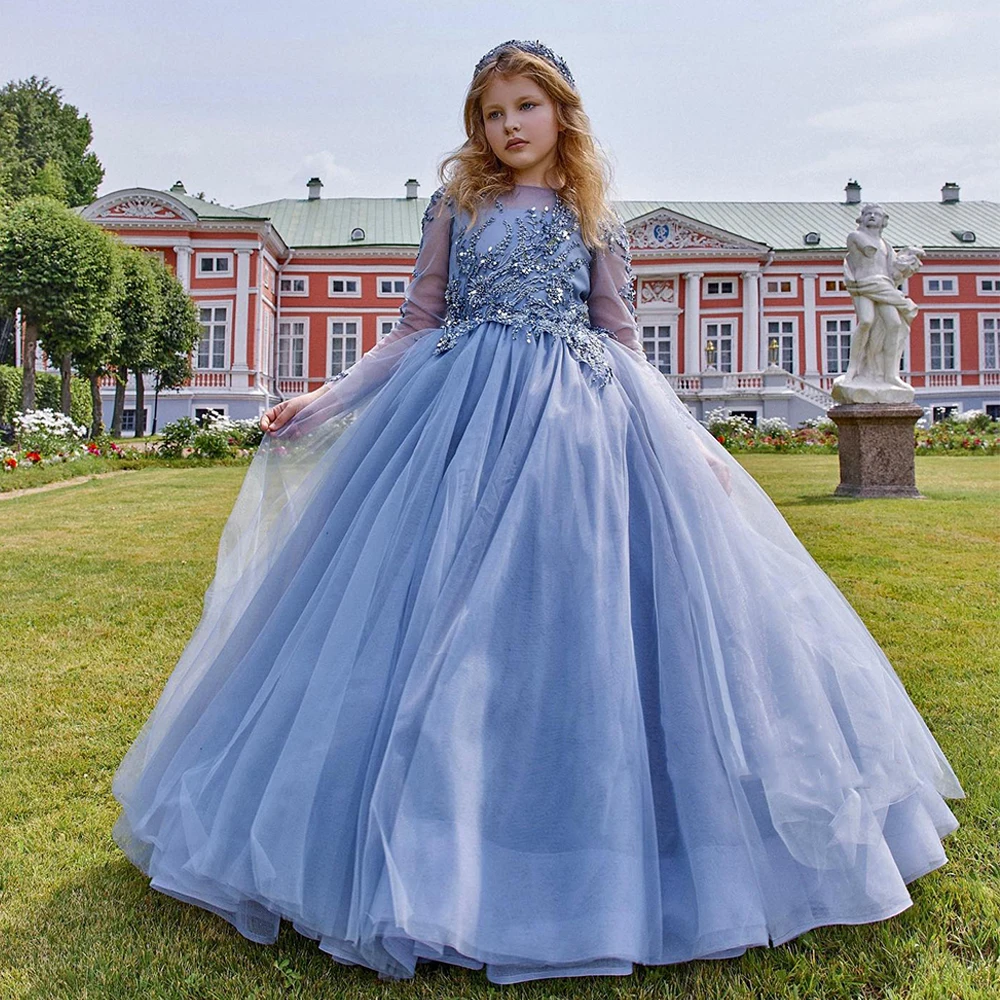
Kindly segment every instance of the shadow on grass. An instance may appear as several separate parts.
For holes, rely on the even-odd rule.
[[[18,998],[36,1000],[81,996],[133,1000],[224,1000],[292,997],[331,1000],[366,1000],[370,998],[503,998],[507,1000],[546,1000],[557,997],[591,1000],[622,997],[673,1000],[800,996],[840,998],[905,994],[912,981],[914,961],[934,936],[935,910],[944,902],[933,888],[925,897],[923,880],[910,886],[916,905],[890,920],[871,925],[819,928],[775,949],[756,948],[739,958],[661,966],[636,966],[632,976],[563,978],[500,986],[487,982],[484,970],[469,970],[438,962],[420,962],[413,980],[381,981],[372,970],[338,964],[284,921],[276,944],[262,945],[248,941],[220,917],[152,890],[145,877],[123,858],[96,865],[82,877],[64,883],[33,911],[32,925],[13,928],[5,938],[8,968],[17,970]]]

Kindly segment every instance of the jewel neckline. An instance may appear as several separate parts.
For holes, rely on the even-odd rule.
[[[515,182],[513,187],[519,187],[538,190],[542,190],[549,191],[555,193],[555,189],[552,189],[544,186],[523,184]]]

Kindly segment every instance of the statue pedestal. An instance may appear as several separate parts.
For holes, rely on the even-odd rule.
[[[834,496],[869,497],[900,497],[923,498],[915,486],[914,441],[914,425],[924,412],[919,405],[884,404],[841,404],[828,409],[827,415],[837,424],[839,459],[841,481],[834,492]]]

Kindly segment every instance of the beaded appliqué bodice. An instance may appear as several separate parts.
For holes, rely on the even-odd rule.
[[[553,207],[506,209],[499,197],[485,219],[469,231],[466,217],[460,213],[454,221],[451,267],[445,295],[446,315],[434,353],[441,354],[454,346],[460,336],[489,321],[506,325],[514,338],[523,333],[526,340],[546,332],[564,339],[573,358],[592,369],[596,385],[606,385],[614,375],[603,343],[609,331],[591,326],[585,296],[589,288],[590,252],[581,239],[578,220],[570,208],[556,194]]]

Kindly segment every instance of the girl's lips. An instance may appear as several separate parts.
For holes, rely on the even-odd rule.
[[[523,140],[519,140],[508,144],[506,148],[509,149],[519,148],[527,144],[527,142]]]

